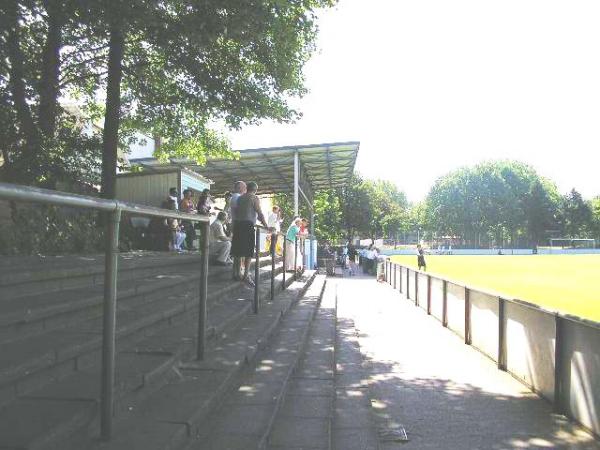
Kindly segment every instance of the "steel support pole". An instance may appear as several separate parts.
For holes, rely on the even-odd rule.
[[[255,282],[254,292],[253,313],[258,314],[259,310],[260,294],[259,290],[260,280],[260,228],[256,228],[255,239],[255,277],[254,284]]]
[[[201,230],[200,245],[201,258],[200,265],[200,285],[199,306],[198,319],[197,342],[197,360],[204,360],[206,343],[207,313],[207,299],[209,248],[209,222],[203,222]]]
[[[283,259],[283,285],[282,290],[286,290],[286,277],[287,267],[286,260],[287,250],[286,252],[287,244],[287,238],[285,235],[283,238],[283,249],[282,253]]]
[[[112,436],[112,424],[114,404],[115,354],[116,340],[116,324],[117,290],[119,233],[121,214],[121,210],[117,209],[113,212],[107,214],[107,227],[105,257],[104,289],[103,318],[101,392],[101,438],[107,440]]]
[[[300,171],[299,160],[299,155],[297,150],[294,154],[294,216],[299,216],[299,180],[300,176],[299,171]]]
[[[271,244],[270,248],[271,258],[271,281],[270,298],[273,302],[275,294],[275,268],[276,264],[275,262],[276,254],[277,234],[272,232],[271,237]]]

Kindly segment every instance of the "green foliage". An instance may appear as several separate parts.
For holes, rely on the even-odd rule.
[[[564,231],[568,237],[575,238],[587,238],[592,235],[594,216],[591,204],[585,201],[579,192],[573,189],[562,199],[562,215]]]
[[[436,234],[462,237],[469,246],[483,246],[493,244],[503,246],[509,241],[513,246],[519,239],[527,239],[533,242],[541,242],[558,214],[558,208],[556,187],[547,180],[541,179],[531,167],[515,161],[493,161],[454,171],[436,181],[426,200],[426,220],[429,230]]]
[[[97,226],[97,214],[91,211],[50,206],[31,205],[17,206],[13,216],[13,223],[7,223],[0,225],[0,255],[33,255],[37,254],[48,255],[78,253],[96,253],[102,248],[104,235],[102,229]]]
[[[592,212],[593,216],[592,223],[592,228],[593,236],[596,240],[600,241],[600,195],[590,201],[590,205]]]

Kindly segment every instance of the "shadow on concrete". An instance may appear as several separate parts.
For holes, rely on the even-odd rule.
[[[375,426],[379,429],[380,448],[429,449],[511,449],[515,448],[538,449],[542,448],[579,449],[599,449],[600,445],[590,435],[576,427],[563,416],[554,414],[550,404],[533,394],[507,395],[487,391],[478,386],[457,382],[445,376],[415,377],[404,371],[402,361],[383,361],[361,353],[358,339],[369,338],[369,333],[342,332],[340,345],[353,350],[353,355],[346,354],[346,360],[341,363],[362,364],[365,369],[361,380],[354,386],[367,385],[368,391],[355,390],[356,396],[368,393],[373,409]],[[346,318],[338,318],[338,326],[351,331],[354,327],[353,320]],[[397,346],[416,345],[423,336],[414,336],[414,342],[397,342]],[[409,441],[403,442],[398,438],[402,429],[406,430]],[[344,282],[364,281],[365,277],[346,278]]]

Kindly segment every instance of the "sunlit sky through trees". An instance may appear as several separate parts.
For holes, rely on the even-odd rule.
[[[229,133],[234,149],[340,141],[361,140],[357,170],[365,176],[393,180],[413,201],[422,200],[436,178],[457,167],[487,159],[510,158],[532,164],[540,174],[554,180],[563,192],[575,187],[587,198],[600,194],[599,168],[600,150],[600,0],[508,0],[502,1],[476,0],[340,0],[337,7],[322,13],[320,20],[319,52],[308,64],[305,71],[309,95],[292,103],[305,114],[298,123],[289,125],[266,123]]]

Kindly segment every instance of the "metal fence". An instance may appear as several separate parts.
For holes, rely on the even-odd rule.
[[[101,438],[106,439],[111,438],[113,421],[116,332],[118,259],[119,249],[119,231],[122,213],[126,213],[136,216],[158,217],[164,219],[176,219],[200,223],[200,287],[198,303],[199,307],[197,326],[196,356],[199,361],[205,358],[207,334],[207,311],[209,251],[209,217],[185,213],[142,205],[118,201],[4,183],[0,183],[0,199],[9,201],[39,203],[51,205],[90,209],[105,213],[102,225],[106,230],[105,243],[105,259],[103,309],[100,417]],[[253,312],[258,315],[260,308],[260,233],[271,233],[271,270],[270,297],[272,301],[275,295],[276,241],[282,235],[257,225],[256,230],[255,280]],[[283,290],[286,286],[286,245],[283,245]],[[298,239],[295,244],[295,257],[299,251]]]
[[[553,404],[556,412],[567,415],[595,434],[600,436],[600,323],[548,310],[531,303],[516,299],[505,298],[500,294],[473,287],[395,263],[388,260],[385,264],[385,280],[394,288],[438,320],[441,324],[462,337],[466,345],[471,345],[496,362],[499,369],[508,372]]]

